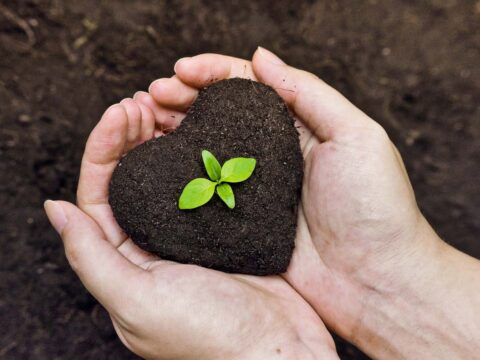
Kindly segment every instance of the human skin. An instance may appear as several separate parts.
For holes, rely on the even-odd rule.
[[[179,60],[176,65],[176,78],[156,80],[150,87],[151,96],[160,105],[173,94],[183,94],[177,104],[180,109],[193,101],[196,95],[192,88],[201,88],[213,80],[235,76],[248,77],[271,85],[287,103],[299,120],[301,141],[305,162],[305,175],[299,214],[296,247],[290,267],[284,277],[313,307],[330,328],[374,358],[433,358],[438,359],[473,358],[480,348],[480,262],[448,245],[438,237],[419,210],[401,156],[382,127],[358,109],[336,91],[312,74],[290,67],[269,51],[259,48],[253,57],[252,62],[213,54],[207,54]]]
[[[214,54],[205,54],[177,61],[174,78],[155,80],[148,93],[140,92],[120,105],[128,112],[128,104],[132,101],[140,108],[143,118],[149,124],[157,122],[157,134],[162,130],[175,128],[201,88],[216,80],[232,77],[246,77],[271,85],[284,99],[299,120],[301,144],[305,160],[305,176],[300,207],[295,251],[288,271],[274,280],[281,286],[275,294],[289,294],[293,289],[305,299],[330,328],[375,358],[472,358],[479,350],[480,266],[478,261],[452,248],[440,240],[418,209],[401,157],[382,128],[333,89],[313,75],[290,67],[267,50],[258,49],[251,62]],[[99,224],[94,231],[104,246],[122,244],[118,250],[136,265],[164,263],[157,260],[151,263],[147,254],[140,252],[121,232],[113,218],[107,200],[108,180],[122,151],[118,151],[109,161],[100,160],[104,165],[86,166],[84,157],[77,201],[83,212],[65,203],[47,203],[47,211],[51,218],[62,212],[71,214],[65,228],[73,228],[80,218]],[[281,332],[286,339],[299,334],[309,339],[325,353],[316,352],[311,345],[307,347],[314,358],[334,356],[331,339],[320,321],[307,311],[308,305],[292,300],[281,309],[283,313],[294,303],[299,307],[291,312],[290,323],[296,324],[295,331]],[[109,301],[129,302],[131,291],[121,296],[113,296],[114,289],[106,290],[101,278],[91,285],[78,262],[71,262],[89,290],[109,309]],[[100,154],[114,142],[111,138],[95,140],[95,129],[85,151]],[[99,267],[91,252],[98,242],[83,250],[89,268]],[[265,290],[268,279],[238,276]],[[314,335],[305,336],[300,308],[313,319],[306,328]],[[231,318],[240,317],[252,326],[249,310],[243,315],[239,305]],[[78,259],[82,256],[68,255],[75,242],[63,234],[68,258]],[[190,319],[186,313],[184,322],[203,323],[196,310]],[[188,283],[179,296],[188,303],[188,288],[193,285]],[[207,293],[204,302],[219,302],[220,309],[223,302]],[[175,269],[190,269],[191,265],[167,264]],[[126,133],[131,134],[135,127],[128,122]],[[125,277],[119,277],[117,287],[125,284]],[[200,272],[220,274],[215,271],[197,268]],[[258,293],[252,293],[249,301],[257,301]],[[124,146],[127,150],[135,145],[136,140]],[[267,300],[262,312],[271,307]],[[190,334],[190,341],[201,340]],[[219,350],[225,344],[221,341],[217,342]],[[140,325],[139,333],[148,334]],[[270,325],[279,324],[283,321],[273,321]],[[153,135],[148,130],[145,139]],[[191,331],[187,325],[182,331]],[[229,278],[237,276],[221,274]]]
[[[205,268],[162,260],[141,250],[123,232],[115,220],[108,202],[108,186],[113,170],[123,154],[143,142],[157,136],[177,125],[172,115],[179,119],[184,115],[180,112],[156,105],[152,109],[151,96],[145,93],[137,93],[135,99],[126,99],[108,109],[89,137],[83,157],[77,194],[77,206],[63,201],[46,201],[45,208],[50,220],[63,239],[67,259],[85,286],[109,312],[115,329],[122,342],[135,353],[149,359],[338,359],[333,340],[322,321],[309,304],[280,276],[259,277],[225,273]]]

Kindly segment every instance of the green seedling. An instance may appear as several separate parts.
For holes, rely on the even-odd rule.
[[[247,180],[252,174],[256,165],[256,159],[252,158],[233,158],[225,162],[222,167],[211,151],[203,150],[202,157],[205,168],[210,180],[205,178],[197,178],[191,181],[185,186],[179,199],[179,208],[183,210],[192,209],[205,205],[213,196],[215,192],[226,205],[232,210],[235,206],[235,197],[232,188],[229,183],[238,183]]]

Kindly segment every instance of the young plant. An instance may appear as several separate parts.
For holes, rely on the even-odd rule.
[[[202,150],[202,157],[205,168],[210,180],[205,178],[197,178],[191,181],[185,186],[179,199],[179,208],[183,210],[197,208],[207,203],[213,196],[215,192],[227,206],[232,210],[235,206],[235,197],[232,189],[229,183],[238,183],[247,180],[252,174],[256,165],[256,159],[252,158],[233,158],[227,161],[221,166],[213,154],[206,150]]]

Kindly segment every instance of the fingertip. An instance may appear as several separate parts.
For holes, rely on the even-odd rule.
[[[149,86],[149,93],[153,99],[157,104],[171,109],[184,110],[188,109],[196,98],[198,94],[198,90],[184,83],[176,75],[170,78],[164,78],[156,80]]]
[[[131,98],[124,98],[120,103],[124,110],[130,125],[134,125],[139,122],[141,115],[141,111],[136,101],[135,101]],[[133,126],[128,126],[131,127]]]
[[[147,92],[141,91],[135,93],[134,98],[138,105],[142,105],[148,108],[155,114],[158,107],[158,105],[154,99],[153,99],[152,95]]]
[[[128,121],[126,109],[120,104],[116,104],[109,107],[105,112],[100,121],[89,136],[85,150],[85,155],[89,161],[100,164],[106,164],[116,159],[121,156],[124,148],[128,129]]]
[[[147,141],[153,138],[154,137],[155,123],[155,117],[151,109],[143,104],[139,104],[140,109],[142,114],[141,135],[141,142]]]
[[[161,78],[156,80],[151,83],[148,89],[148,93],[150,93],[155,99],[160,98],[161,98],[165,83],[170,79],[165,78]]]
[[[57,233],[61,234],[63,230],[67,223],[67,218],[60,202],[49,200],[44,201],[44,208],[48,218],[50,222],[54,228],[57,232]]]
[[[305,87],[305,81],[299,81],[298,70],[287,65],[273,53],[263,48],[259,48],[255,53],[252,60],[252,65],[254,73],[260,81],[273,88],[283,99],[287,104],[291,106],[294,104],[301,87]]]
[[[133,264],[120,253],[115,246],[109,243],[96,221],[73,204],[62,201],[47,201],[45,205],[48,211],[63,211],[67,221],[61,234],[64,244],[66,257],[70,265],[80,278],[87,289],[109,310],[120,309],[125,299],[134,298],[135,292],[132,296],[131,287],[127,290],[124,284],[135,286],[140,280],[139,276],[145,271]]]
[[[260,80],[274,89],[292,109],[306,127],[319,139],[325,141],[337,136],[340,132],[347,133],[360,125],[373,121],[352,104],[342,95],[312,73],[295,68],[287,65],[274,54],[266,49],[259,48],[254,55],[252,62],[254,72]]]
[[[141,117],[142,113],[138,103],[131,98],[125,98],[120,103],[124,108],[126,112],[128,120],[127,145],[127,151],[131,148],[136,145],[139,136],[141,132]]]
[[[138,104],[132,99],[134,98],[125,98],[120,101],[120,104],[124,109],[127,114],[127,116],[131,116],[130,112],[136,112],[138,109]]]
[[[138,99],[142,94],[142,93],[146,93],[143,91],[136,91],[133,96],[133,98],[136,102]]]
[[[228,78],[231,73],[232,59],[226,56],[215,54],[202,54],[189,58],[184,58],[179,60],[176,65],[175,70],[177,77],[184,83],[190,86],[198,89],[207,86],[216,81]]]
[[[102,121],[103,119],[114,120],[123,120],[126,118],[127,114],[125,109],[121,104],[117,103],[118,104],[111,105],[104,113],[102,117]]]
[[[183,58],[177,61],[174,67],[174,71],[176,75],[179,78],[190,85],[197,82],[196,81],[199,75],[198,72],[199,67],[203,67],[203,62],[198,60],[198,56],[192,58]]]
[[[252,64],[253,70],[255,74],[260,80],[268,85],[275,87],[285,82],[285,75],[288,68],[284,62],[273,53],[261,47],[258,47],[252,58]]]
[[[141,104],[147,107],[151,110],[154,115],[155,121],[160,128],[162,132],[174,130],[185,116],[185,113],[171,109],[165,107],[158,104],[149,93],[143,92],[139,92],[135,94],[135,100]],[[155,132],[155,137],[157,134]]]
[[[142,113],[142,118],[147,117],[154,117],[152,110],[147,106],[142,103],[138,103],[139,107]]]
[[[260,46],[259,45],[257,49],[255,52],[253,58],[257,57],[257,59],[260,59],[274,65],[286,65],[286,63],[277,56],[277,55],[270,51]]]
[[[165,78],[161,78],[156,80],[149,85],[148,94],[158,103],[164,105],[167,103],[171,102],[172,98],[172,92],[170,84],[172,81],[172,79]],[[179,94],[175,94],[173,97],[174,102]]]
[[[125,107],[122,104],[118,103],[109,107],[104,113],[101,119],[97,125],[92,132],[92,136],[113,136],[120,141],[122,141],[128,125],[128,115]]]
[[[61,236],[64,242],[68,242],[71,238],[72,233],[79,232],[84,233],[92,232],[98,234],[101,232],[95,222],[86,214],[75,205],[69,202],[60,200],[56,201],[48,200],[43,204],[48,217],[52,225]]]
[[[185,57],[178,60],[177,61],[174,66],[174,72],[176,73],[185,69],[191,58],[192,57]]]
[[[133,98],[134,100],[147,106],[149,106],[148,101],[148,97],[149,99],[150,95],[148,92],[142,91],[138,91],[134,94]]]

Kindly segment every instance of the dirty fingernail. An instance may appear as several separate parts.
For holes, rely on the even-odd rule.
[[[190,57],[185,57],[180,59],[175,63],[174,67],[174,71],[176,74],[178,67],[181,62],[185,63],[189,61]]]
[[[65,214],[61,205],[56,202],[51,200],[47,200],[44,204],[44,208],[46,212],[48,218],[52,225],[59,234],[61,234],[64,228],[67,223],[67,218]]]
[[[270,51],[260,46],[258,47],[258,51],[263,58],[273,64],[278,65],[285,65],[285,62],[282,60],[276,55]]]

